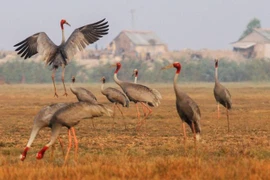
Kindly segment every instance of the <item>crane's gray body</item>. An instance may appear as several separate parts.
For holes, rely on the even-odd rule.
[[[51,123],[50,122],[52,118],[55,113],[56,112],[60,109],[72,103],[56,103],[44,107],[38,112],[34,119],[34,123],[30,137],[30,138],[27,144],[27,147],[31,147],[31,145],[36,136],[41,129],[45,127],[51,127]]]
[[[191,99],[187,94],[183,92],[177,87],[175,87],[176,101],[176,105],[177,111],[181,119],[188,124],[194,134],[192,124],[193,122],[195,126],[195,133],[199,133],[201,132],[201,128],[200,123],[201,115],[199,107],[196,103],[196,102]]]
[[[106,88],[105,90],[101,91],[103,95],[105,95],[110,102],[120,104],[124,107],[129,107],[129,100],[128,98],[124,93],[117,89],[110,87]]]
[[[160,94],[157,90],[148,88],[149,87],[139,84],[137,84],[129,82],[125,82],[121,81],[120,84],[119,84],[125,94],[126,94],[130,101],[133,101],[134,103],[141,102],[147,103],[149,106],[156,107],[160,104],[160,99],[162,98]]]
[[[231,95],[227,88],[226,88],[221,84],[219,82],[215,82],[214,90],[213,90],[214,92],[214,96],[217,102],[223,105],[225,108],[230,109],[232,108],[232,104]]]
[[[70,89],[74,95],[76,95],[77,98],[79,102],[87,102],[91,104],[98,104],[97,98],[95,96],[92,92],[84,88],[80,87],[71,87]]]

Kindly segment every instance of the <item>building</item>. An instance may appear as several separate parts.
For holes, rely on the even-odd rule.
[[[233,50],[233,51],[237,52],[243,55],[244,57],[249,58],[270,58],[270,29],[255,28],[251,33],[237,41],[233,43],[232,42]]]
[[[118,34],[106,49],[110,50],[115,56],[127,56],[140,59],[151,59],[160,56],[168,51],[167,45],[163,43],[155,33],[150,31],[136,31],[124,30]]]

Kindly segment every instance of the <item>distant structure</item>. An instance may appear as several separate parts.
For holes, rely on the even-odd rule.
[[[259,28],[255,28],[251,33],[237,41],[232,43],[233,49],[233,51],[240,53],[242,55],[247,58],[270,58],[270,29]]]
[[[161,41],[157,35],[153,32],[149,31],[142,31],[128,30],[124,30],[118,34],[106,49],[110,50],[115,56],[122,56],[122,58],[129,57],[135,58],[138,59],[151,60],[156,57],[160,56],[168,51],[167,45]]]

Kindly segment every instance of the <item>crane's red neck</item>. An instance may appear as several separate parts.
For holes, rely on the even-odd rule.
[[[121,63],[117,63],[116,66],[117,67],[114,73],[117,74],[121,67]]]
[[[175,62],[174,64],[173,62],[173,65],[176,69],[176,74],[179,74],[181,70],[181,64],[179,62]]]
[[[138,71],[136,69],[135,73],[135,77],[138,77]]]

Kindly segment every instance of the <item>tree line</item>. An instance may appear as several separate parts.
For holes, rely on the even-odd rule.
[[[254,59],[255,60],[247,60],[243,62],[237,62],[224,59],[220,59],[219,64],[219,80],[223,82],[259,81],[270,81],[270,61]],[[44,66],[43,62],[33,62],[18,60],[10,61],[0,64],[0,80],[3,80],[7,83],[51,83],[51,68]],[[175,71],[174,69],[161,71],[160,69],[164,66],[169,64],[169,61],[165,60],[161,62],[154,62],[131,60],[121,61],[122,67],[118,74],[119,79],[126,81],[133,81],[132,75],[133,69],[137,68],[139,72],[138,82],[158,83],[163,83],[172,82]],[[179,77],[180,81],[195,82],[214,82],[214,59],[202,59],[197,61],[181,59],[177,61],[182,64],[181,73]],[[99,82],[102,76],[105,76],[108,82],[113,82],[113,74],[116,68],[111,68],[109,63],[107,64],[101,64],[93,68],[88,69],[83,66],[79,65],[73,60],[66,68],[65,81],[68,83],[72,76],[75,76],[78,82],[88,83]],[[61,81],[61,69],[60,67],[56,74],[56,81]]]

